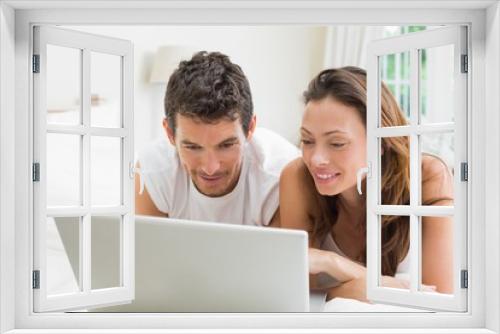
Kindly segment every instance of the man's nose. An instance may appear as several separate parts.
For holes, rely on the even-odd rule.
[[[204,158],[203,164],[202,167],[202,171],[207,175],[212,175],[216,173],[219,170],[220,166],[220,162],[216,154],[208,152]]]

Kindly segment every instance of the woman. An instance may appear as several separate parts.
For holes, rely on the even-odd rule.
[[[282,173],[280,183],[280,207],[282,227],[301,229],[309,232],[311,247],[309,253],[311,283],[313,287],[328,288],[328,298],[341,297],[366,300],[366,199],[356,191],[356,172],[366,165],[366,75],[364,70],[353,67],[324,70],[311,81],[304,95],[306,105],[301,128],[302,157],[291,162]],[[452,265],[452,219],[445,217],[422,217],[422,281],[425,290],[449,293],[453,292]],[[382,216],[382,285],[400,288],[409,288],[409,282],[398,274],[408,273],[409,218],[400,216]],[[382,204],[409,205],[409,137],[382,138]],[[422,155],[422,205],[453,205],[453,179],[445,163],[437,157],[430,155]],[[387,87],[382,85],[381,118],[382,126],[399,126],[407,124],[404,116]]]

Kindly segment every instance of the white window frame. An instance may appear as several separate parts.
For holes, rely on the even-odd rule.
[[[34,141],[33,145],[34,161],[40,165],[40,179],[33,184],[34,204],[34,254],[33,259],[34,269],[39,272],[39,288],[34,289],[34,308],[36,312],[79,309],[129,302],[134,299],[134,232],[133,127],[133,45],[128,41],[58,28],[37,25],[34,29],[34,54],[39,56],[39,73],[33,74],[33,109]],[[80,51],[80,98],[82,102],[80,108],[81,124],[74,125],[47,124],[47,48],[49,44],[75,49]],[[47,286],[48,273],[46,259],[47,217],[72,217],[79,218],[80,275],[78,279],[79,291],[57,295],[50,295]],[[47,157],[47,133],[77,135],[81,136],[80,185],[80,204],[69,207],[47,207]],[[119,81],[120,85],[120,125],[116,128],[109,128],[92,126],[91,117],[91,66],[93,52],[116,56],[120,63]],[[92,289],[91,278],[91,231],[93,215],[120,217],[120,231],[118,236],[120,244],[119,268],[120,272],[119,286],[102,289]],[[91,153],[91,139],[98,137],[103,138],[116,138],[120,140],[120,203],[115,206],[92,206]]]
[[[182,2],[132,1],[125,2],[105,1],[21,1],[12,0],[0,2],[0,162],[0,239],[0,333],[46,333],[48,329],[67,328],[59,332],[110,333],[110,328],[135,328],[127,333],[153,332],[152,328],[163,328],[165,333],[179,332],[172,328],[210,328],[199,333],[222,332],[214,328],[246,328],[245,332],[265,333],[278,332],[295,327],[302,328],[294,333],[341,332],[386,333],[391,326],[394,332],[428,333],[457,332],[500,333],[500,292],[498,284],[500,276],[500,237],[498,223],[500,216],[499,150],[500,140],[499,129],[500,89],[500,8],[496,1],[461,1],[453,2],[436,0],[432,2],[408,1],[330,1],[297,1],[293,2],[273,1],[186,1]],[[423,314],[143,314],[125,315],[89,314],[34,314],[32,310],[31,269],[32,225],[31,178],[30,143],[32,139],[30,63],[31,24],[245,24],[382,24],[386,25],[413,24],[433,25],[442,24],[469,24],[471,31],[471,73],[473,90],[468,93],[472,104],[469,122],[471,152],[470,163],[471,197],[468,221],[471,236],[468,241],[470,264],[468,310],[466,314],[443,313]],[[60,10],[59,6],[74,8]],[[137,329],[146,326],[151,330]],[[376,330],[383,325],[386,329]]]
[[[367,298],[374,301],[416,306],[427,309],[462,311],[467,310],[467,289],[461,289],[461,270],[467,270],[467,188],[468,181],[461,180],[460,165],[467,162],[467,84],[469,73],[462,73],[461,55],[467,55],[467,28],[463,26],[450,26],[377,40],[369,44],[367,96],[367,138],[368,164],[371,168],[367,184]],[[455,120],[451,122],[424,124],[421,119],[419,77],[420,79],[420,50],[451,44],[454,50],[453,59],[454,81],[453,109],[455,113]],[[430,294],[421,291],[422,236],[421,221],[422,216],[451,216],[453,220],[453,292],[449,294]],[[452,133],[454,137],[454,160],[451,165],[456,169],[453,178],[454,200],[452,206],[423,206],[421,202],[421,135],[431,133]],[[409,251],[410,265],[410,286],[408,290],[388,288],[380,286],[381,217],[383,215],[400,215],[409,217],[410,243]],[[410,59],[409,63],[410,91],[409,125],[396,127],[381,127],[381,72],[380,59],[388,55],[398,55],[403,52],[408,52]],[[383,138],[405,136],[409,137],[410,179],[410,205],[383,205],[381,198],[381,142]]]

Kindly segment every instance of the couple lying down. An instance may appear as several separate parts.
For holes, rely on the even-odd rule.
[[[309,266],[312,287],[326,290],[329,298],[341,297],[366,301],[366,196],[357,192],[357,171],[367,165],[366,110],[366,72],[360,68],[350,67],[324,70],[311,81],[303,95],[305,104],[300,133],[300,150],[279,135],[262,128],[257,128],[248,80],[239,66],[231,62],[227,56],[217,52],[198,52],[190,60],[182,61],[169,79],[164,102],[165,116],[163,121],[166,137],[152,143],[139,154],[136,166],[136,210],[138,214],[199,220],[299,229],[309,232]],[[425,290],[446,293],[452,293],[452,219],[447,217],[422,217],[422,283]],[[381,204],[410,205],[409,137],[389,137],[381,139]],[[382,286],[408,288],[409,282],[403,276],[409,269],[409,216],[381,216],[382,247],[381,252]],[[421,160],[421,205],[453,205],[453,178],[446,164],[436,156],[423,154]],[[380,127],[407,125],[406,119],[388,88],[382,85]]]

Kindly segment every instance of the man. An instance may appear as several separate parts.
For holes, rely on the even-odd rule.
[[[228,57],[220,53],[199,52],[188,61],[183,61],[169,79],[165,99],[165,117],[163,124],[169,143],[164,139],[155,143],[139,154],[137,166],[139,171],[136,180],[136,213],[177,218],[251,225],[279,226],[279,208],[278,187],[280,172],[285,165],[299,155],[298,149],[279,135],[264,129],[256,129],[256,123],[248,80],[238,65],[231,63]]]

